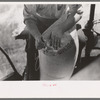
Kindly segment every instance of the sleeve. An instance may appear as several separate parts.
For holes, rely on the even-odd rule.
[[[34,5],[26,4],[28,5],[24,5],[23,13],[24,19],[24,24],[27,19],[37,20],[36,14],[37,6],[38,5]]]

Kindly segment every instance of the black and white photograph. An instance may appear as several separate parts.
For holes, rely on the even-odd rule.
[[[66,3],[56,3],[52,4],[44,3],[24,3],[18,4],[14,3],[8,4],[0,3],[0,81],[73,81],[90,80],[94,81],[96,80],[100,81],[100,3],[68,3],[68,5],[66,1]]]

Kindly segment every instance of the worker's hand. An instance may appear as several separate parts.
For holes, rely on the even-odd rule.
[[[61,39],[64,33],[63,33],[61,29],[57,27],[57,28],[52,29],[50,37],[50,45],[56,50],[58,50],[61,46]]]
[[[41,36],[36,39],[34,40],[36,40],[35,43],[36,49],[41,50],[39,49],[45,48],[45,44]]]

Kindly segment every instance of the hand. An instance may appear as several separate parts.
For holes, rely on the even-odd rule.
[[[57,28],[55,28],[51,31],[50,40],[51,38],[50,43],[50,45],[56,50],[58,50],[61,46],[61,39],[64,33],[63,33],[61,29]]]
[[[83,14],[83,10],[82,9],[84,8],[80,7],[77,11],[77,14],[81,14],[79,15]]]
[[[45,44],[42,38],[43,37],[37,37],[39,38],[35,39],[36,40],[35,43],[36,49],[41,50],[39,49],[45,48]]]

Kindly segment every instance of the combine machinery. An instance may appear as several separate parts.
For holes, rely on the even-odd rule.
[[[90,56],[90,57],[87,62],[86,58],[85,60],[86,57],[82,58],[81,66],[78,66],[78,68],[76,68],[71,79],[72,80],[94,80],[92,79],[100,80],[100,56],[97,56],[94,58]],[[26,76],[26,73],[23,74],[23,76],[19,74],[9,56],[1,46],[0,49],[0,50],[6,58],[10,64],[13,70],[13,72],[1,79],[3,81],[10,80],[8,81],[12,80],[10,81],[17,80],[30,80],[29,77],[30,77],[28,72]],[[39,73],[40,70],[36,71],[35,72],[34,67],[32,67],[34,64],[33,59],[31,55],[32,55],[31,53],[32,49],[28,49],[27,51],[26,49],[27,57],[27,61],[26,70],[33,70],[33,80],[38,80],[38,78],[40,74],[39,75],[40,71]],[[95,26],[100,23],[100,20],[94,20],[95,10],[95,6],[96,6],[95,4],[91,4],[90,9],[90,15],[89,19],[87,23],[90,30],[91,31],[93,27],[94,26]],[[100,36],[98,31],[97,33],[95,29],[93,30],[97,35],[97,42],[95,46],[94,45],[92,49],[91,47],[91,52],[94,48],[95,49],[99,50],[100,48]],[[24,37],[25,40],[26,38],[26,47],[28,43],[29,44],[32,45],[32,39],[30,40],[29,41],[28,37]],[[16,39],[20,39],[20,36],[16,36]],[[86,34],[88,34],[87,32]]]

